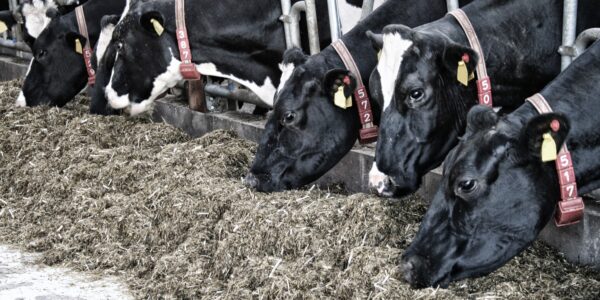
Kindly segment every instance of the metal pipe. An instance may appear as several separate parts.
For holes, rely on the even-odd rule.
[[[320,53],[320,46],[318,24],[317,17],[316,4],[316,0],[305,0],[305,5],[307,21],[310,54],[313,55]]]
[[[577,38],[575,42],[575,58],[576,58],[585,52],[589,46],[595,42],[600,39],[600,28],[591,28],[582,32]]]
[[[282,15],[280,19],[283,23],[284,27],[284,31],[286,43],[286,48],[288,49],[293,48],[293,46],[290,29],[290,24],[289,15],[291,8],[291,0],[281,0]]]
[[[339,16],[338,4],[337,0],[327,0],[328,2],[328,11],[330,27],[331,37],[331,41],[333,42],[337,40],[341,37],[341,24]]]
[[[448,11],[452,11],[459,8],[459,5],[458,0],[447,0],[447,7]]]
[[[374,1],[376,0],[363,0],[362,12],[361,16],[361,20],[365,18],[373,11],[374,7]]]
[[[260,107],[267,108],[273,108],[265,103],[255,94],[248,90],[244,89],[238,89],[231,91],[225,88],[218,85],[210,84],[205,85],[205,92],[210,95],[214,97],[221,97],[233,100],[250,103]]]
[[[562,43],[561,50],[560,48],[558,52],[562,54],[561,66],[562,70],[566,69],[573,60],[573,56],[569,55],[568,48],[573,47],[576,37],[576,28],[577,16],[578,0],[564,0],[563,22]]]
[[[0,46],[6,48],[17,50],[19,51],[30,52],[29,46],[23,42],[15,42],[11,40],[0,39]]]
[[[290,12],[287,18],[289,22],[290,32],[290,36],[292,43],[293,47],[302,48],[301,42],[300,31],[300,17],[302,12],[306,11],[306,1],[299,1],[294,4],[291,8]]]

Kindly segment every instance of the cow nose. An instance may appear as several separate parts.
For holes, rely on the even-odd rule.
[[[243,184],[250,188],[255,189],[258,185],[259,182],[257,177],[253,174],[252,173],[248,173],[243,180]]]
[[[422,268],[424,264],[423,259],[418,256],[415,255],[403,258],[400,267],[403,275],[403,279],[412,286],[417,286],[421,283],[418,282],[418,273]]]

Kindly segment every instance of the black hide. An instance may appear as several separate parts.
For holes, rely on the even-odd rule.
[[[565,140],[571,153],[580,194],[585,194],[600,187],[600,137],[597,132],[600,125],[597,113],[600,109],[598,97],[600,93],[600,43],[596,43],[541,92],[556,113],[540,115],[530,103],[525,103],[512,113],[500,118],[487,108],[475,107],[469,114],[469,128],[461,141],[445,160],[443,181],[426,214],[417,235],[403,256],[402,265],[405,279],[416,287],[447,285],[451,281],[488,274],[499,268],[530,245],[547,223],[551,220],[560,195],[555,162],[543,163],[540,158],[542,135],[550,132],[558,146],[562,145]],[[556,132],[551,131],[552,120],[560,121],[560,129]]]

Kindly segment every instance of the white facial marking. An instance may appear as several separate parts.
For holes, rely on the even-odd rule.
[[[382,93],[384,100],[383,110],[386,110],[391,103],[393,97],[396,81],[405,53],[414,43],[410,40],[406,40],[398,33],[391,34],[383,34],[383,46],[381,58],[378,64],[377,69],[380,76]]]
[[[130,114],[131,116],[135,116],[152,110],[153,105],[153,101],[147,100],[145,100],[140,103],[132,103],[130,107]]]
[[[129,12],[130,8],[130,4],[131,0],[126,0],[126,4],[124,10],[118,23],[120,23],[126,16]]]
[[[27,105],[25,96],[22,90],[21,90],[19,95],[16,101],[15,102],[15,106],[18,107],[26,107]],[[32,59],[28,67],[25,78],[28,76],[31,70],[34,59]]]
[[[375,161],[369,173],[369,185],[370,189],[375,190],[376,190],[378,195],[382,195],[384,192],[386,185],[387,179],[387,175],[378,170],[376,163]]]
[[[289,64],[279,64],[279,67],[282,72],[280,83],[277,89],[277,93],[279,93],[285,86],[287,82],[291,77],[295,68],[295,65],[291,63],[287,63]]]
[[[100,64],[101,59],[106,51],[107,48],[112,38],[112,35],[114,31],[115,27],[115,25],[111,24],[107,24],[101,31],[97,44],[96,56],[98,64]]]
[[[53,1],[33,0],[31,4],[23,4],[22,11],[23,17],[25,21],[25,26],[28,32],[33,38],[37,38],[50,22],[52,20],[45,15],[48,9],[57,7],[55,2]]]
[[[129,106],[130,103],[129,98],[129,94],[119,96],[117,92],[113,89],[112,85],[114,74],[114,68],[113,68],[109,82],[105,89],[105,95],[111,107],[115,109],[123,109]],[[116,55],[115,62],[118,58],[118,52]]]

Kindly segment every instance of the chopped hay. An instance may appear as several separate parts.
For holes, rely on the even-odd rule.
[[[29,250],[43,252],[43,263],[120,276],[132,289],[138,298],[387,298],[416,299],[495,298],[599,298],[600,274],[568,263],[551,249],[539,243],[490,276],[453,283],[449,289],[414,290],[399,280],[401,276],[395,262],[414,236],[426,207],[417,195],[392,204],[364,194],[345,196],[324,190],[312,189],[269,194],[258,193],[244,187],[240,180],[252,160],[255,145],[237,138],[230,132],[217,131],[199,139],[192,139],[168,125],[152,123],[148,118],[103,117],[87,115],[86,98],[81,97],[64,109],[16,109],[11,106],[18,93],[20,81],[0,84],[0,238]]]

